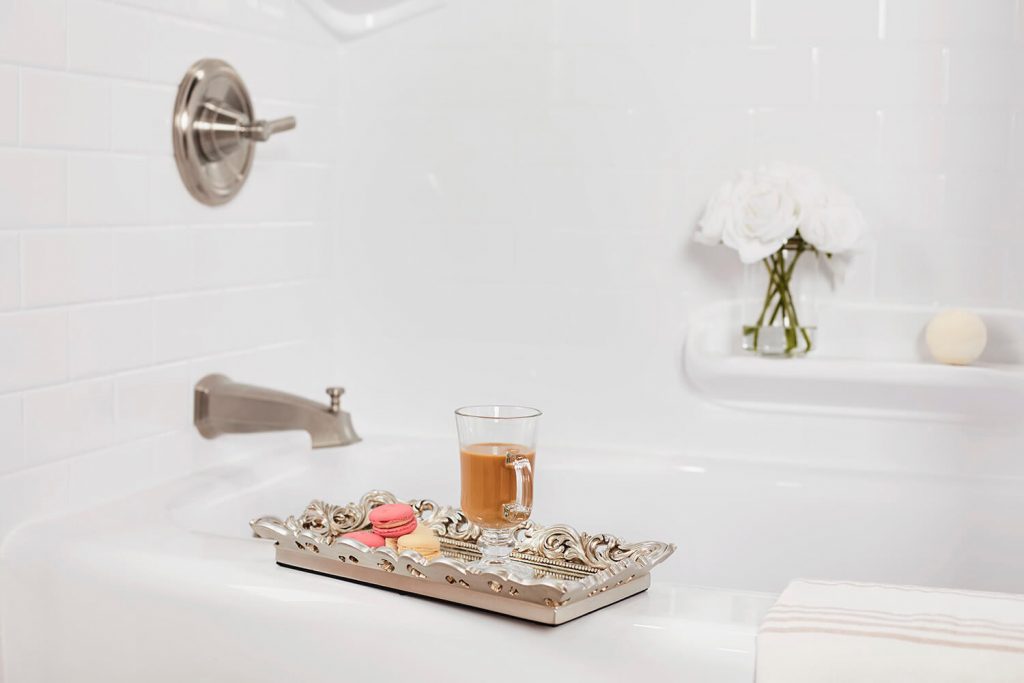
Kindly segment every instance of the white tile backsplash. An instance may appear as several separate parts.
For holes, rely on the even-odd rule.
[[[50,230],[25,233],[22,238],[23,300],[26,306],[31,307],[107,299],[113,296],[113,239],[110,230],[83,229],[79,230]]]
[[[68,160],[68,222],[72,225],[110,225],[143,224],[148,220],[148,161],[146,157],[115,154],[83,153],[70,153]]]
[[[950,39],[950,9],[952,0],[885,0],[885,11],[880,17],[881,37],[887,41],[906,42],[936,42]]]
[[[21,279],[20,256],[20,242],[18,234],[0,232],[0,311],[16,308],[20,305]]]
[[[948,109],[946,116],[946,148],[949,165],[954,169],[978,171],[1006,171],[1010,165],[1010,144],[1013,121],[1013,114],[1009,109],[999,108],[978,109],[973,107],[965,109]]]
[[[1015,37],[1015,28],[1020,20],[1020,5],[1018,0],[938,0],[939,6],[931,10],[941,12],[946,9],[943,5],[948,6],[948,36],[950,41],[954,43],[974,42],[992,44],[1007,43]]]
[[[63,67],[66,62],[66,0],[5,0],[0,6],[0,61],[55,67]]]
[[[117,437],[122,442],[146,436],[187,429],[190,425],[192,414],[190,401],[193,390],[187,366],[183,364],[175,364],[119,375],[115,381],[115,406]]]
[[[153,16],[154,24],[152,38],[148,53],[150,67],[148,81],[176,86],[187,69],[197,60],[207,56],[219,55],[226,60],[231,59],[224,51],[224,38],[225,32],[222,28],[206,24],[199,24],[161,14]]]
[[[954,105],[978,108],[1008,107],[1013,104],[1016,92],[1014,88],[1007,86],[1016,80],[1021,74],[1020,66],[1017,61],[1017,50],[1010,48],[996,49],[988,46],[972,47],[955,48],[950,49],[949,90],[949,102]]]
[[[312,333],[315,290],[310,284],[289,285],[209,292],[154,301],[154,361],[168,362],[182,359],[310,338]]]
[[[1017,181],[1003,172],[962,171],[948,174],[945,179],[945,198],[942,215],[942,225],[950,235],[957,235],[983,241],[985,236],[994,236],[1002,239],[993,241],[994,245],[1007,241],[1019,243],[1019,217],[1016,213],[1017,203]]]
[[[74,383],[26,392],[23,397],[26,447],[26,456],[30,464],[42,464],[111,445],[115,442],[114,419],[114,384],[111,378]]]
[[[165,85],[151,85],[132,82],[115,82],[112,86],[111,100],[112,116],[111,146],[115,151],[170,155],[172,151],[172,140],[168,132],[171,128],[172,108],[167,106],[167,102],[175,100],[175,88]]]
[[[18,132],[19,78],[17,69],[13,67],[0,65],[0,144],[13,144],[17,142]]]
[[[67,312],[62,310],[45,310],[0,314],[0,358],[5,359],[5,371],[0,374],[0,393],[64,382],[68,376],[68,364]]]
[[[727,43],[744,44],[750,41],[755,28],[751,14],[752,0],[689,0],[684,3],[673,0],[648,0],[647,2],[624,5],[608,3],[605,9],[607,14],[619,20],[620,26],[618,33],[622,35],[621,25],[623,8],[631,15],[632,33],[627,36],[628,42],[655,45],[691,44],[696,43]],[[574,0],[575,16],[565,18],[565,23],[582,22],[582,7],[594,5],[586,0]]]
[[[859,0],[852,2],[845,0],[751,0],[751,4],[756,8],[756,39],[768,42],[784,42],[812,40],[834,43],[846,41],[867,42],[878,38],[880,4],[874,0]]]
[[[103,374],[148,365],[153,361],[153,306],[151,301],[131,301],[75,307],[69,313],[69,373],[72,379]]]
[[[818,85],[822,104],[878,107],[883,106],[941,105],[947,92],[947,75],[942,47],[934,45],[845,45],[840,43],[821,48],[819,80]]]
[[[880,116],[881,136],[881,162],[887,169],[941,171],[946,160],[946,115],[942,110],[927,108],[891,108],[882,111]]]
[[[812,73],[809,47],[786,45],[723,46],[715,45],[695,46],[687,50],[680,59],[673,78],[677,101],[691,105],[722,104],[740,104],[750,106],[798,105],[811,103],[812,94]],[[707,64],[715,64],[715,69],[709,69]]]
[[[0,536],[5,537],[12,530],[24,521],[41,515],[50,514],[68,505],[68,462],[57,462],[42,466],[19,470],[0,477]]]
[[[24,466],[24,438],[22,406],[22,397],[18,394],[0,395],[0,455],[0,478],[4,474],[18,469]]]
[[[194,239],[196,230],[181,226],[169,227],[136,227],[113,230],[113,242],[114,286],[116,295],[120,297],[131,297],[185,291],[192,288],[196,280],[194,275],[196,258]]]
[[[753,120],[754,147],[758,161],[767,163],[777,159],[792,159],[816,168],[825,174],[841,176],[850,169],[876,165],[880,161],[882,134],[882,119],[877,109],[864,107],[803,107],[799,108],[781,107],[767,107],[756,110]]]
[[[321,226],[306,224],[260,227],[252,226],[199,229],[194,231],[196,284],[200,289],[239,285],[252,285],[295,280],[316,272],[319,259]]]
[[[896,171],[886,171],[879,176],[879,197],[874,214],[879,235],[884,240],[886,234],[918,232],[931,235],[942,230],[946,220],[946,199],[947,175],[937,172],[926,172],[912,173]]]
[[[67,48],[69,68],[77,72],[101,74],[145,81],[149,73],[150,49],[153,39],[154,18],[148,13],[110,3],[91,0],[72,0],[68,5],[68,33]],[[117,31],[109,31],[110,27],[116,27]]]
[[[934,305],[945,307],[999,305],[1003,303],[1004,283],[1003,262],[999,248],[982,243],[964,240],[930,243],[919,241],[891,240],[878,254],[877,294],[881,300]]]
[[[215,462],[216,444],[205,461],[192,460],[191,393],[194,364],[229,365],[228,357],[251,354],[283,368],[273,376],[281,388],[294,390],[329,363],[326,354],[312,355],[309,348],[325,348],[326,327],[313,323],[322,310],[332,213],[336,206],[334,133],[338,128],[338,44],[294,1],[179,2],[175,0],[0,0],[0,360],[0,538],[18,521],[43,511],[96,501]],[[219,208],[202,207],[185,191],[172,158],[171,117],[178,83],[188,66],[203,57],[220,57],[240,69],[261,117],[296,115],[299,128],[259,147],[248,187],[234,204]],[[302,356],[302,362],[288,366],[289,356]]]
[[[22,68],[20,113],[21,117],[20,144],[31,147],[48,147],[102,149],[109,148],[111,121],[111,87],[109,82],[103,79],[60,72]]]
[[[66,221],[67,193],[66,155],[61,152],[32,150],[0,147],[0,228],[17,228],[41,225],[62,225]],[[25,178],[31,178],[32,182],[24,182]]]

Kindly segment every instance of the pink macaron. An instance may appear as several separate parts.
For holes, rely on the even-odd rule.
[[[369,547],[373,548],[382,547],[385,543],[385,539],[381,536],[370,531],[357,531],[343,534],[341,538],[354,540],[360,542]]]
[[[417,521],[414,511],[409,505],[396,503],[382,505],[373,509],[368,516],[373,528],[373,532],[386,538],[396,538],[413,532],[417,527]]]

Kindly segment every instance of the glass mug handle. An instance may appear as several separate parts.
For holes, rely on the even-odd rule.
[[[516,499],[514,503],[503,505],[503,517],[510,522],[522,522],[528,520],[532,511],[533,487],[532,467],[528,457],[511,448],[505,455],[505,466],[514,468],[516,477]]]

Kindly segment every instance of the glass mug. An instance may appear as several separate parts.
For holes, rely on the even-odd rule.
[[[484,405],[459,408],[455,411],[460,447],[461,481],[461,509],[468,519],[481,527],[479,542],[481,559],[469,567],[479,571],[504,570],[517,577],[533,577],[533,570],[526,565],[510,560],[514,545],[513,528],[530,518],[532,507],[537,426],[541,412],[531,407]]]

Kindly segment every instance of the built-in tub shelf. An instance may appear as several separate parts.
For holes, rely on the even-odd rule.
[[[1024,312],[994,309],[975,309],[988,326],[988,346],[976,365],[961,367],[943,365],[931,360],[923,341],[924,327],[939,308],[832,303],[821,307],[815,351],[805,357],[794,359],[761,358],[740,348],[742,301],[728,301],[698,310],[690,320],[685,349],[685,372],[692,383],[712,400],[748,408],[789,411],[933,416],[1004,420],[1024,418]]]
[[[303,0],[303,5],[339,39],[344,41],[353,40],[405,21],[424,13],[439,8],[444,4],[444,0]]]

